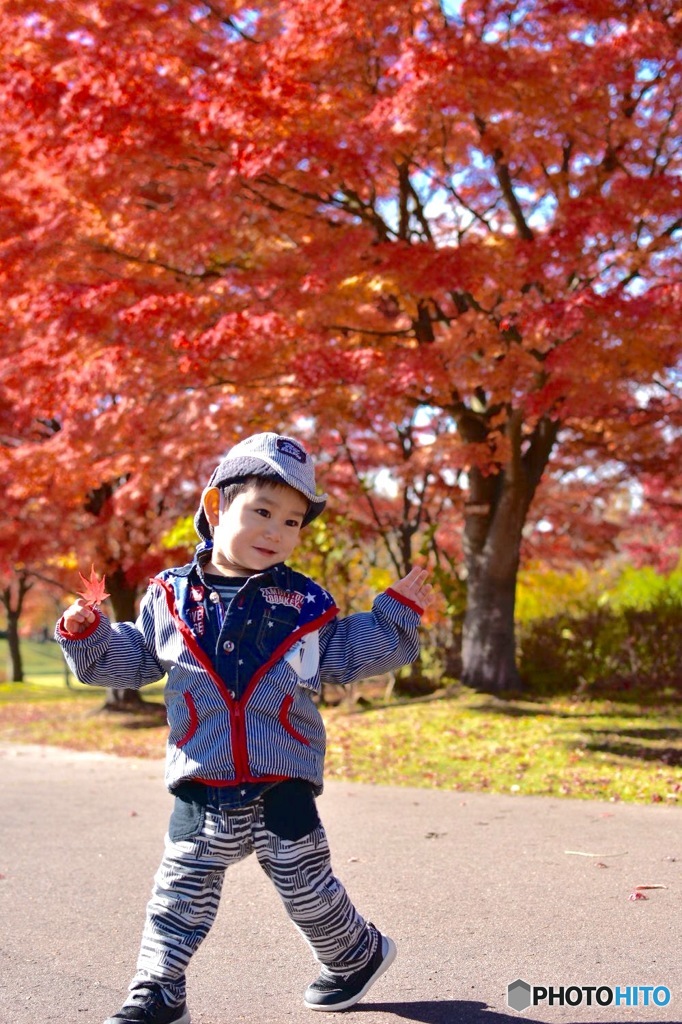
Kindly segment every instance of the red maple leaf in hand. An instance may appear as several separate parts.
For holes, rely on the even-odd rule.
[[[101,579],[96,573],[92,564],[90,578],[85,578],[79,571],[79,576],[81,581],[84,586],[83,590],[77,592],[87,603],[93,609],[99,606],[100,603],[110,596],[105,589],[106,578],[104,574]]]

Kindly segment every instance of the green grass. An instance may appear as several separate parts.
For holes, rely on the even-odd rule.
[[[67,675],[66,668],[58,644],[51,640],[43,642],[27,640],[21,640],[21,655],[26,680],[30,682],[48,686],[65,686]],[[8,681],[11,677],[11,670],[9,658],[8,647],[6,640],[0,640],[0,683]],[[72,675],[68,673],[69,682],[80,688],[80,686]]]
[[[655,709],[605,702],[546,700],[541,702],[505,701],[466,691],[455,697],[347,714],[332,713],[328,717],[329,752],[327,762],[327,776],[398,785],[429,786],[456,790],[532,794],[645,802],[675,802],[682,799],[682,709]]]
[[[11,676],[7,641],[0,639],[0,703],[9,700],[15,702],[43,700],[63,700],[76,693],[101,703],[105,692],[104,688],[95,688],[81,684],[68,669],[62,655],[60,646],[53,640],[44,641],[22,640],[21,649],[25,683],[8,683]],[[164,687],[160,684],[145,689],[145,699],[161,699]]]
[[[505,701],[463,690],[455,696],[351,710],[344,706],[323,709],[328,731],[327,777],[383,784],[421,786],[467,791],[550,795],[620,801],[674,803],[682,800],[682,707],[667,703],[662,706],[586,700]],[[0,739],[14,742],[49,743],[82,750],[95,749],[125,756],[162,757],[166,730],[160,687],[145,688],[145,698],[154,702],[141,713],[100,715],[104,691],[81,686],[72,679],[67,689],[59,648],[53,643],[25,645],[28,683],[0,685]]]

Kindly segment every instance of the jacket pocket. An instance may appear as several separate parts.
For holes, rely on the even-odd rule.
[[[184,736],[176,742],[176,746],[180,748],[187,744],[195,733],[198,727],[198,716],[195,703],[191,694],[189,691],[184,691],[183,696],[189,715],[189,724]]]
[[[287,695],[283,700],[279,712],[279,721],[285,731],[299,742],[310,747],[310,741],[295,729],[289,718],[289,713],[294,700],[291,695]]]
[[[299,616],[298,609],[281,605],[266,609],[262,614],[260,623],[256,637],[256,645],[261,655],[268,656],[295,630]]]

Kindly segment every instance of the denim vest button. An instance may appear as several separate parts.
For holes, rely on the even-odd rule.
[[[230,640],[226,640],[223,644],[223,651],[226,653],[231,653],[234,649],[234,643]]]

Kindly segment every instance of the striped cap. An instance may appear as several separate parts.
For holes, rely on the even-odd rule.
[[[303,522],[305,526],[323,512],[328,495],[317,495],[316,490],[315,473],[311,456],[299,442],[292,438],[271,432],[254,434],[232,447],[216,468],[204,490],[200,504],[194,519],[195,528],[199,536],[207,541],[212,534],[203,507],[203,498],[210,488],[223,486],[238,477],[261,474],[266,467],[276,472],[282,481],[301,493],[309,503],[309,508]]]

